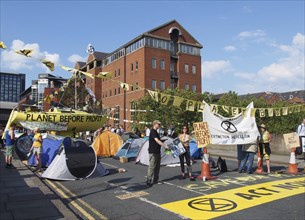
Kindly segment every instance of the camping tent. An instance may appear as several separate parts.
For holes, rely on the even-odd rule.
[[[47,169],[42,175],[43,179],[44,178],[59,180],[74,180],[78,179],[87,178],[96,171],[100,171],[100,176],[106,175],[107,171],[101,167],[100,163],[97,167],[97,158],[93,148],[88,146],[82,141],[72,141],[68,136],[62,141],[62,145],[58,151],[56,156],[50,165]]]
[[[147,140],[142,146],[141,150],[140,150],[137,159],[136,157],[136,162],[139,163],[146,165],[149,165],[149,155],[148,150],[149,144],[149,140]],[[169,155],[165,154],[164,149],[166,148],[162,147],[161,148],[161,165],[166,165],[170,164],[179,163],[179,157],[174,158],[172,155]],[[164,143],[168,145],[172,143],[173,141],[173,139],[167,136],[165,136],[160,139],[165,142]]]
[[[199,159],[201,157],[202,153],[202,148],[198,148],[198,147],[197,143],[195,139],[191,138],[190,143],[189,141],[190,152],[190,156],[195,159]]]
[[[136,138],[138,139],[132,139],[124,143],[123,145],[119,150],[114,157],[114,159],[118,159],[118,158],[123,156],[124,157],[131,159],[131,158],[135,158],[137,157],[140,150],[142,146],[145,142],[147,140],[140,138]]]
[[[108,131],[104,131],[98,136],[97,136],[92,145],[94,148],[97,156],[102,156],[107,157],[114,156],[118,151],[120,147],[123,143],[122,139],[118,134]]]
[[[48,138],[44,138],[42,144],[42,149],[41,160],[42,166],[49,166],[56,155],[59,148],[60,148],[62,141],[60,138],[59,140],[50,138],[46,137]],[[37,165],[36,164],[36,159],[34,155],[32,153],[32,155],[28,160],[28,165],[33,166]]]

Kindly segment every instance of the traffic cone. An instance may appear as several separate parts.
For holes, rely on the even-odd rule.
[[[257,153],[258,159],[257,168],[255,172],[257,174],[264,174],[263,165],[263,158],[261,154],[260,149],[258,149],[258,155]]]
[[[212,176],[210,171],[209,158],[209,154],[207,153],[207,149],[205,146],[204,149],[202,162],[202,166],[201,175],[197,177],[197,179],[204,180],[209,180],[218,178],[216,176]]]
[[[295,152],[295,148],[291,148],[290,159],[288,168],[287,173],[290,174],[299,174],[298,169],[296,162]]]

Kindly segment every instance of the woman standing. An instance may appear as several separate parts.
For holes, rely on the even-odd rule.
[[[41,169],[42,165],[41,161],[42,147],[42,136],[40,132],[39,133],[39,128],[35,127],[37,128],[34,128],[34,141],[32,147],[30,151],[32,151],[36,158],[37,166],[35,170],[36,171],[42,171]]]
[[[179,139],[185,149],[185,153],[184,153],[179,156],[181,169],[181,174],[183,179],[185,179],[185,173],[184,162],[184,158],[185,158],[189,175],[190,180],[193,181],[196,179],[192,176],[192,171],[190,153],[189,144],[190,140],[190,136],[188,133],[188,128],[187,126],[183,126],[182,132],[179,136]]]

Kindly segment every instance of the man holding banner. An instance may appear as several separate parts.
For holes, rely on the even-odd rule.
[[[305,118],[304,118],[302,123],[298,126],[297,132],[299,137],[300,145],[302,149],[302,151],[304,155],[304,161],[305,159]]]

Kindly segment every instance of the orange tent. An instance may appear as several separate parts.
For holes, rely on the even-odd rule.
[[[102,156],[107,157],[114,156],[118,151],[121,146],[122,146],[123,142],[122,138],[117,134],[109,131],[104,131],[98,136],[97,136],[92,145],[94,147],[97,156]]]

